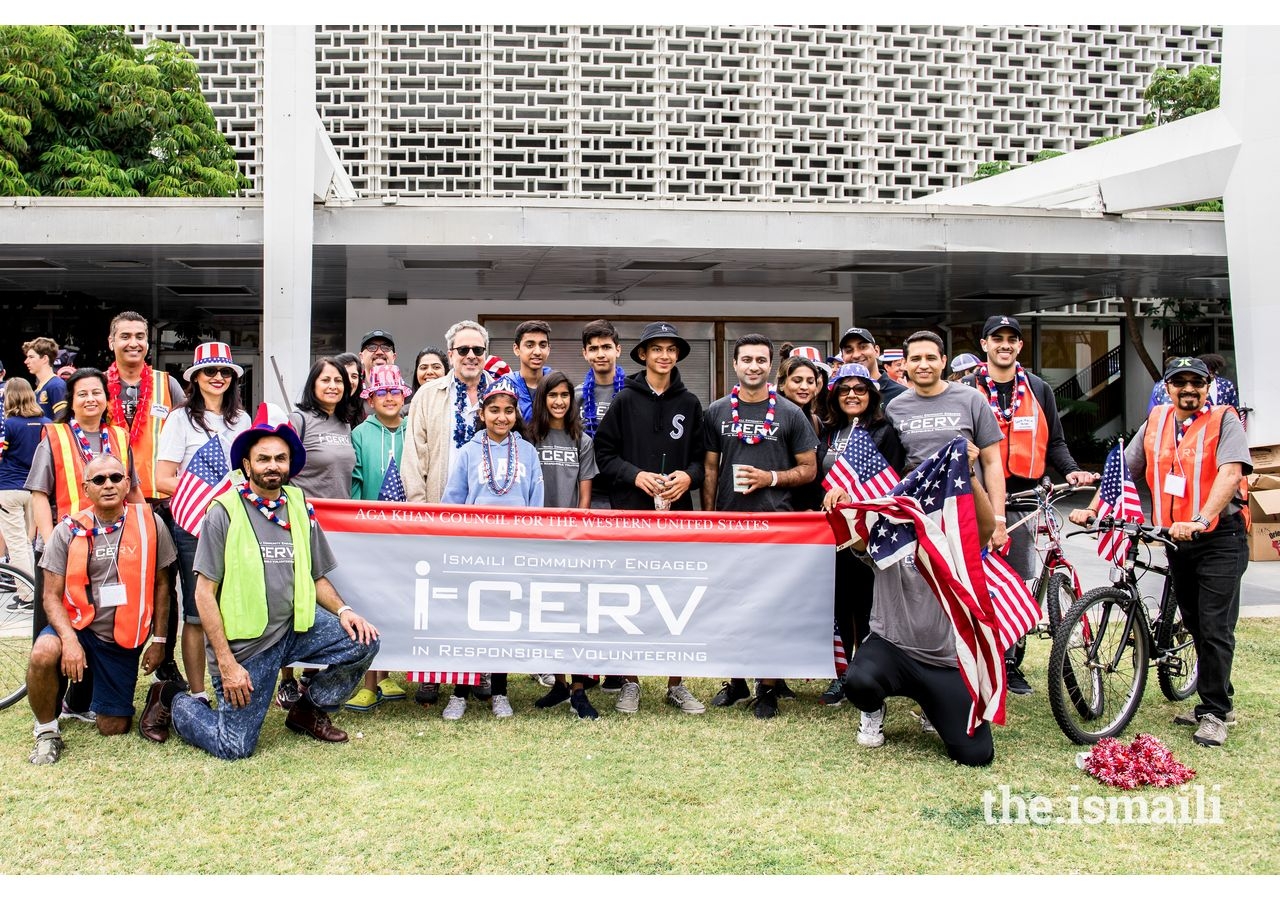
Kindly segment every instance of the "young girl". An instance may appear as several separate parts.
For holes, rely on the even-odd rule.
[[[393,365],[376,365],[370,372],[367,386],[360,393],[360,398],[369,402],[374,413],[352,430],[352,442],[356,459],[352,477],[351,498],[368,501],[405,502],[405,492],[399,471],[407,425],[400,413],[412,391],[404,382],[399,369]],[[370,670],[366,673],[363,686],[345,705],[348,710],[368,711],[384,701],[405,700],[406,692],[387,672]]]
[[[484,392],[480,406],[476,434],[457,452],[441,501],[446,504],[456,504],[524,507],[541,507],[544,500],[543,478],[535,448],[523,438],[524,424],[518,409],[516,390],[506,378],[498,380]],[[503,718],[513,716],[513,711],[507,696],[507,673],[492,673],[492,704],[493,715]],[[442,714],[443,719],[453,721],[460,719],[465,712],[470,686],[458,685]]]
[[[590,509],[592,480],[598,472],[591,438],[585,434],[577,410],[571,381],[563,372],[555,371],[542,377],[534,399],[530,438],[538,453],[545,485],[545,505],[549,507]],[[548,709],[568,701],[580,718],[598,719],[598,714],[585,695],[585,675],[573,675],[571,688],[562,674],[556,674],[550,691],[534,703],[539,708]]]

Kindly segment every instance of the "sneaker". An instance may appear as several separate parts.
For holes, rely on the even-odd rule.
[[[833,708],[842,705],[846,699],[843,688],[842,680],[838,679],[832,679],[826,690],[819,696],[819,704]]]
[[[1177,715],[1173,720],[1174,724],[1192,727],[1198,727],[1200,721],[1195,715],[1194,708]],[[1235,711],[1234,709],[1226,713],[1222,720],[1226,726],[1230,727],[1236,724],[1237,720]]]
[[[624,682],[620,691],[619,696],[615,704],[615,709],[620,712],[631,714],[638,711],[640,699],[640,685],[636,682]]]
[[[282,680],[279,685],[276,694],[276,703],[281,709],[290,710],[297,702],[301,695],[301,687],[295,678],[290,677]]]
[[[428,706],[433,705],[438,701],[439,695],[439,685],[435,683],[421,683],[417,689],[414,696],[414,701],[423,706]]]
[[[36,765],[46,765],[56,763],[65,747],[64,742],[59,732],[43,731],[36,738],[34,748],[29,757],[29,762]]]
[[[175,661],[171,660],[161,663],[153,673],[153,677],[154,681],[166,681],[178,684],[181,691],[187,691],[189,687],[188,683],[178,667]]]
[[[936,734],[937,731],[923,711],[913,710],[910,714],[919,721],[922,734]]]
[[[362,687],[344,704],[345,708],[350,710],[364,712],[372,711],[383,700],[376,691],[368,688]]]
[[[684,684],[677,684],[668,688],[666,694],[666,702],[677,707],[682,711],[689,714],[699,714],[704,713],[706,709],[705,705],[694,696]]]
[[[718,707],[729,707],[750,700],[751,696],[750,691],[743,679],[733,679],[722,683],[722,688],[712,699],[712,705]]]
[[[758,719],[770,719],[777,715],[778,696],[774,685],[759,684],[753,706],[754,717]]]
[[[490,673],[485,673],[480,676],[479,683],[472,688],[472,694],[477,699],[489,699],[493,696],[492,692],[491,677]]]
[[[455,721],[461,719],[465,712],[468,701],[464,698],[455,695],[450,697],[448,702],[442,713],[442,719],[449,721]]]
[[[19,596],[15,596],[5,605],[5,609],[9,611],[30,611],[34,609],[34,601],[23,601]]]
[[[1212,714],[1206,714],[1199,720],[1199,726],[1193,736],[1195,743],[1205,746],[1222,746],[1227,738],[1227,726],[1225,722]]]
[[[624,681],[623,676],[606,675],[601,683],[600,690],[604,693],[617,693],[621,691]]]
[[[798,697],[793,690],[789,687],[784,679],[778,679],[774,686],[774,691],[779,699],[786,700],[794,700]]]
[[[870,713],[861,711],[859,730],[856,737],[857,743],[863,747],[876,748],[884,745],[885,739],[883,731],[883,724],[886,708],[882,706],[879,710]]]
[[[547,694],[535,701],[535,707],[542,709],[549,709],[570,701],[570,690],[567,684],[553,682],[553,685]]]
[[[1029,695],[1033,693],[1033,689],[1026,679],[1020,668],[1015,664],[1006,662],[1006,677],[1007,689],[1009,693],[1017,695]]]
[[[556,683],[554,674],[537,674],[533,676],[534,680],[542,686],[547,688],[551,688]]]
[[[377,687],[378,693],[382,701],[390,701],[403,700],[407,698],[407,692],[396,681],[389,677],[379,680]]]
[[[498,694],[494,694],[491,698],[491,706],[494,716],[500,718],[508,718],[514,715],[513,709],[506,695]]]
[[[61,712],[58,719],[73,719],[91,724],[96,724],[97,718],[97,714],[93,710],[79,711],[74,710],[69,707],[64,699],[62,705]]]
[[[572,708],[580,719],[588,719],[593,720],[598,719],[599,715],[597,711],[586,696],[585,690],[580,689],[572,692],[569,701]]]

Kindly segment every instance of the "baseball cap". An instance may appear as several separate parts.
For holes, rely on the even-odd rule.
[[[984,339],[996,331],[1002,328],[1006,328],[1015,332],[1020,340],[1022,336],[1022,331],[1016,318],[1008,316],[991,316],[986,321],[983,327],[982,336]]]
[[[851,327],[844,332],[839,342],[841,347],[852,338],[856,338],[867,343],[874,345],[876,342],[871,333],[866,329],[855,327]]]
[[[375,329],[365,334],[362,339],[360,345],[360,349],[363,350],[365,346],[374,340],[382,340],[391,345],[393,351],[395,348],[395,341],[390,333],[379,329]]]
[[[1162,380],[1167,381],[1175,375],[1182,373],[1192,373],[1208,380],[1212,378],[1207,365],[1201,360],[1195,357],[1181,357],[1170,360],[1163,374]]]

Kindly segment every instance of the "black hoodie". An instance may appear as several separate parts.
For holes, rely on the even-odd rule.
[[[653,509],[653,498],[634,485],[639,472],[673,473],[682,470],[690,476],[692,486],[671,508],[681,510],[693,510],[691,493],[700,487],[703,477],[702,407],[698,398],[685,387],[677,368],[672,368],[669,388],[662,394],[655,393],[649,385],[643,370],[627,377],[623,390],[615,396],[597,430],[594,441],[595,456],[600,471],[611,479],[610,500],[613,509]]]

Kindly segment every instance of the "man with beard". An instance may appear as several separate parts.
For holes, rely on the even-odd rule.
[[[880,368],[881,349],[870,332],[862,328],[854,327],[847,330],[843,335],[840,342],[841,357],[845,363],[857,363],[864,366],[878,386],[882,400],[882,404],[886,404],[895,397],[907,390],[903,385],[883,373]]]

